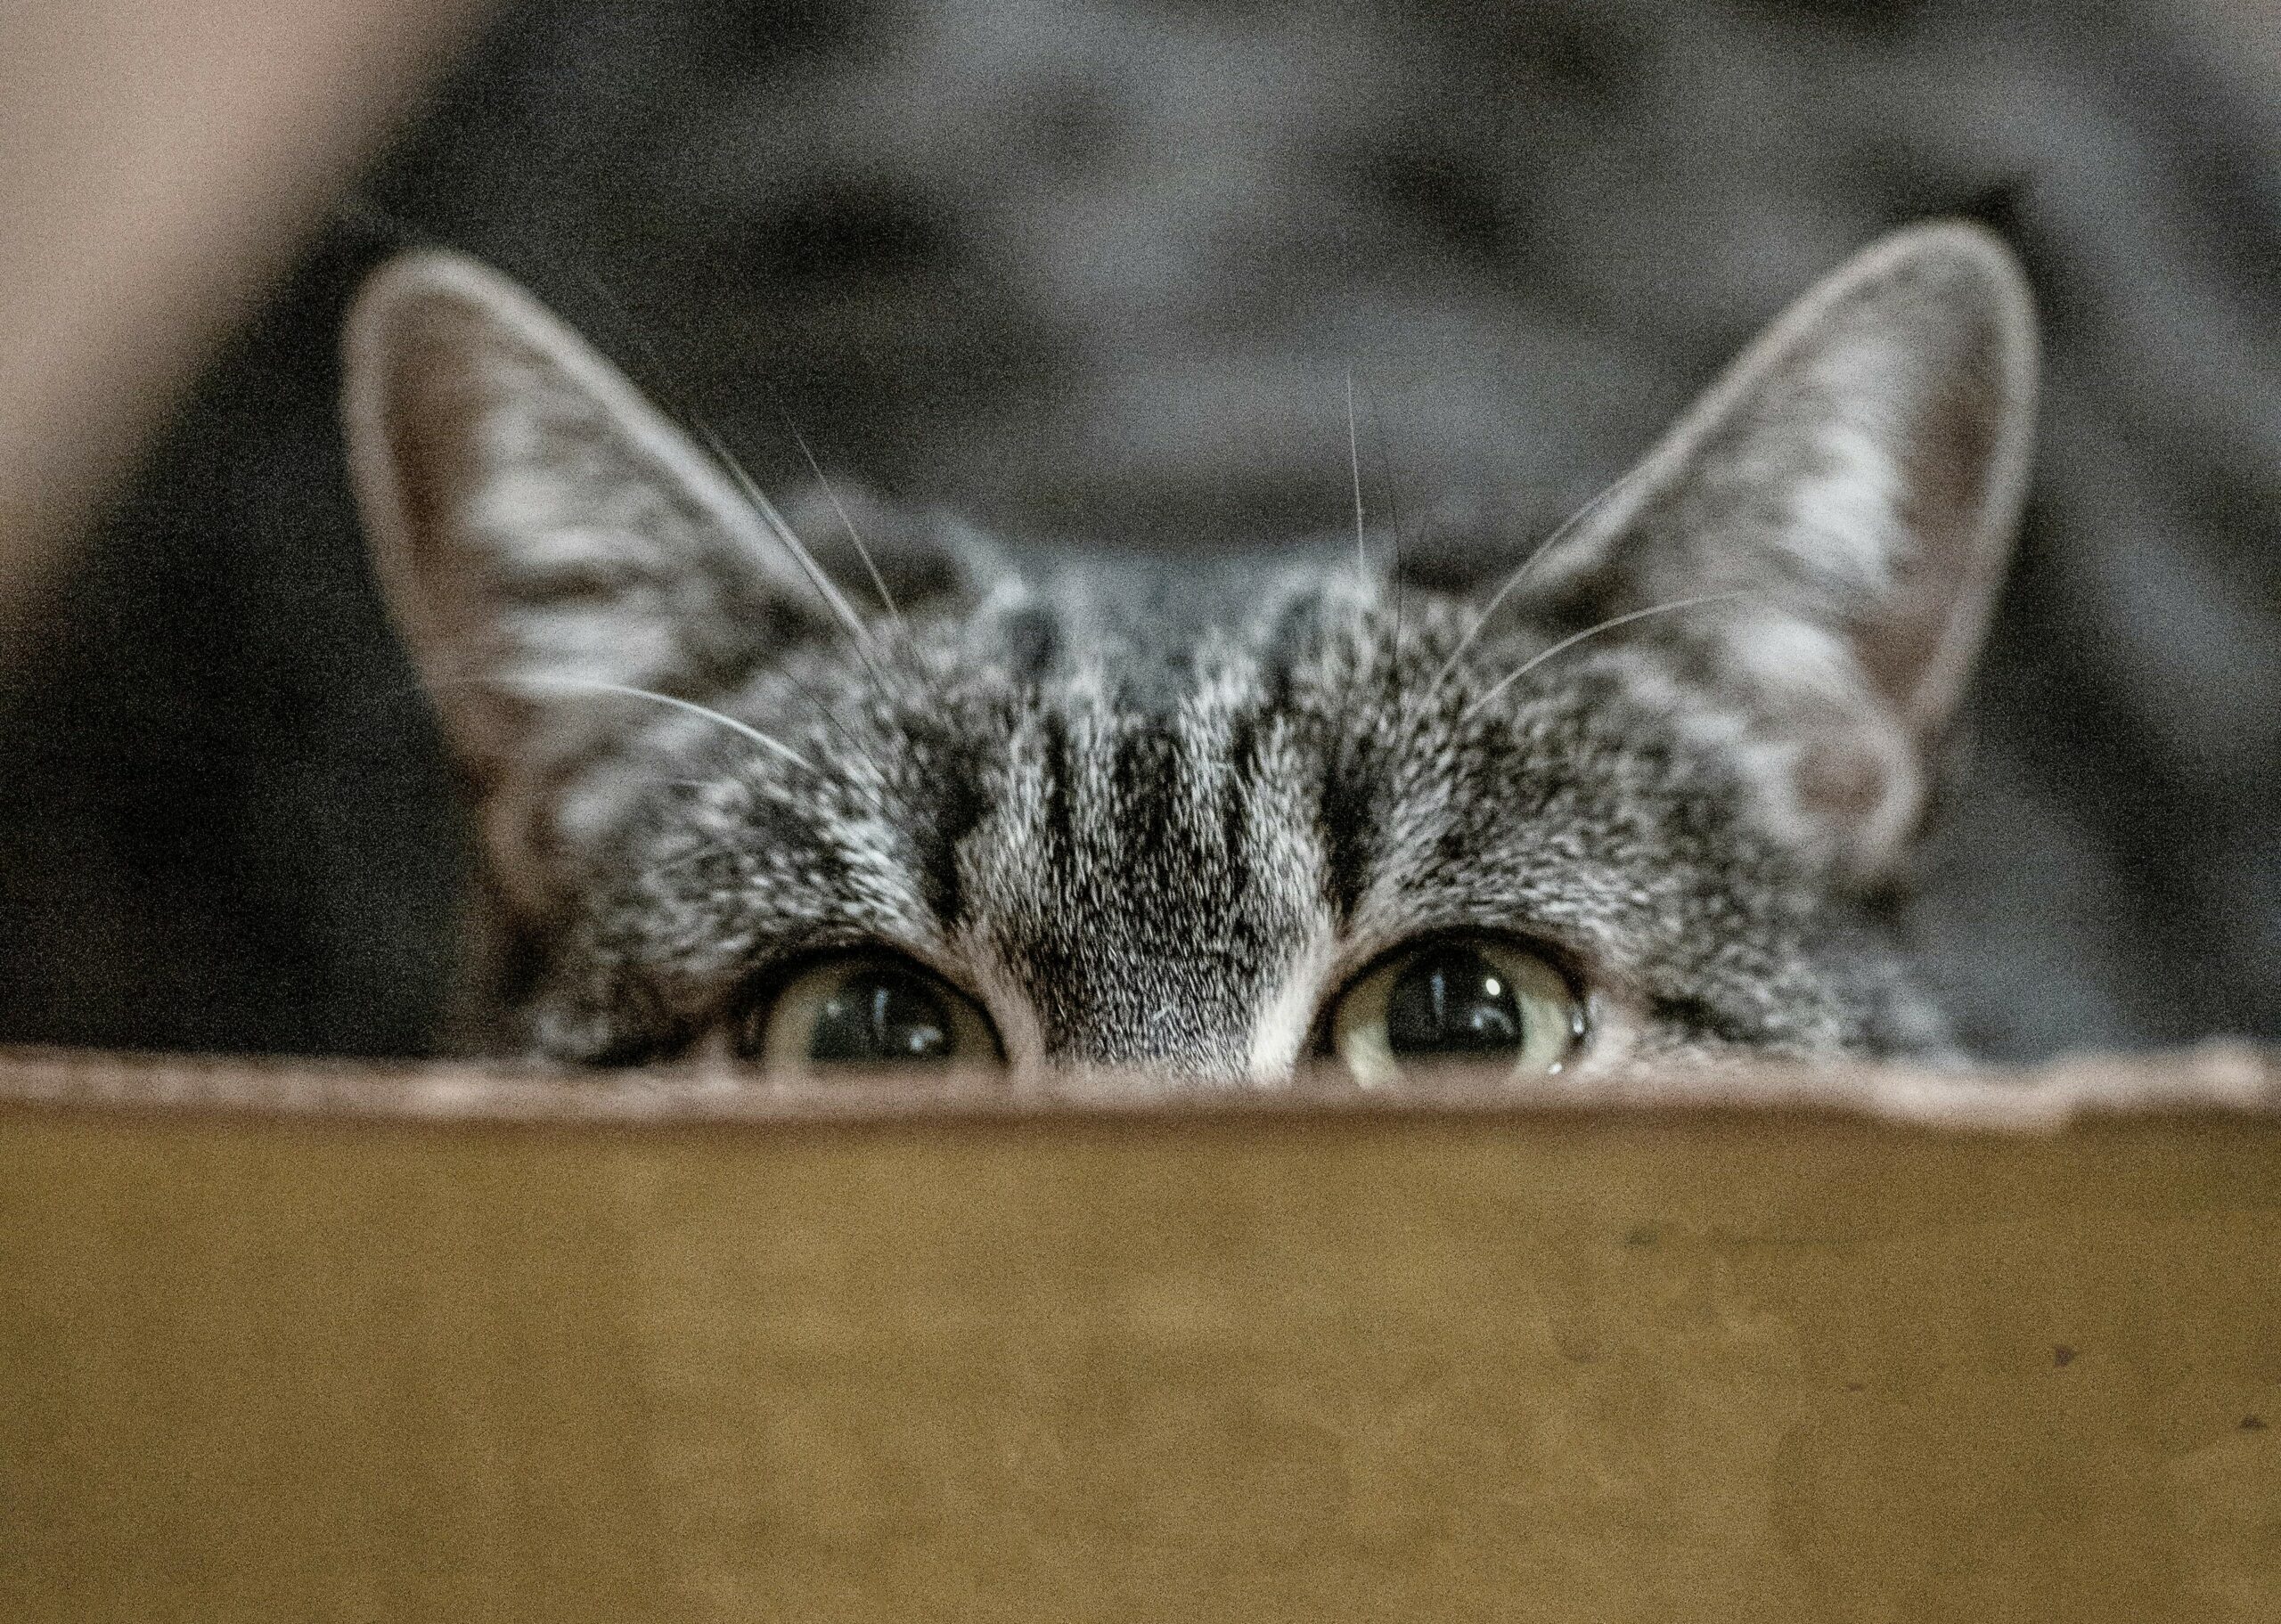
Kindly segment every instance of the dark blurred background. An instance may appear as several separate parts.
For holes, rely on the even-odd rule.
[[[533,286],[671,404],[712,422],[766,484],[800,474],[794,424],[836,475],[1003,531],[1197,549],[1336,524],[1347,501],[1343,377],[1358,378],[1370,503],[1416,526],[1439,505],[1484,502],[1541,532],[1624,467],[1721,361],[1817,275],[1882,230],[1928,214],[1966,213],[1997,224],[2027,259],[2047,317],[2048,392],[2032,510],[1971,715],[1974,751],[1927,862],[1921,929],[1971,1036],[1997,1057],[2281,1031],[2281,27],[2263,4],[1549,4],[1471,8],[923,0],[775,4],[552,0],[510,7],[339,208],[336,224],[210,369],[0,682],[0,1041],[396,1055],[425,1047],[444,987],[465,841],[431,729],[364,572],[333,421],[335,328],[356,279],[391,246],[442,241],[490,257]]]

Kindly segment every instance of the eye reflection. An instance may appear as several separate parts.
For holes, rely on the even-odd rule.
[[[816,961],[790,979],[759,1011],[739,1046],[740,1053],[781,1075],[847,1066],[892,1067],[1001,1063],[1001,1048],[987,1018],[974,1001],[930,972],[895,955],[865,951]]]
[[[1357,1080],[1369,1087],[1390,1082],[1418,1065],[1439,1063],[1504,1063],[1514,1076],[1552,1074],[1579,1046],[1585,1028],[1582,1004],[1564,976],[1541,957],[1514,943],[1462,937],[1435,942],[1399,951],[1365,973],[1339,997],[1331,1019],[1332,1046]]]

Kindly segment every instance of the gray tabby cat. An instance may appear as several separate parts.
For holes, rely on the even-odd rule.
[[[1369,1084],[1448,1056],[1542,1074],[1672,1053],[1947,1055],[1944,1023],[1910,979],[1893,917],[1942,740],[1986,624],[2022,490],[2034,394],[2033,317],[2012,257],[1978,228],[1934,223],[1874,245],[1774,322],[1636,468],[1541,550],[1484,535],[1427,585],[1386,565],[1388,538],[1358,535],[1275,555],[1162,566],[1000,547],[952,523],[887,519],[868,507],[831,546],[713,463],[578,339],[495,273],[449,253],[407,255],[374,277],[350,322],[347,414],[358,491],[385,590],[478,799],[493,895],[478,992],[479,1042],[577,1064],[712,1053],[791,1072],[842,1062],[1149,1067],[1207,1081],[1270,1081],[1332,1055]]]

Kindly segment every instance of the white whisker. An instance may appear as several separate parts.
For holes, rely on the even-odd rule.
[[[1606,619],[1557,641],[1515,668],[1477,698],[1459,716],[1462,724],[1517,681],[1555,656],[1595,635],[1647,617],[1748,595],[1743,592],[1727,591],[1663,602]]]
[[[1350,365],[1345,377],[1345,394],[1347,437],[1349,446],[1359,578],[1366,585],[1371,573],[1367,547],[1363,494],[1360,471],[1353,373]]]
[[[1465,652],[1485,628],[1505,600],[1555,548],[1598,511],[1640,471],[1637,466],[1603,487],[1554,529],[1501,583],[1437,673],[1433,686],[1437,688],[1445,681]]]
[[[834,486],[823,472],[811,447],[787,414],[786,427],[841,522],[887,612],[899,632],[903,628],[902,614],[872,556]]]
[[[1389,543],[1386,573],[1391,592],[1394,625],[1393,647],[1398,656],[1402,644],[1404,610],[1402,503],[1387,444],[1382,398],[1372,393],[1373,442],[1380,467],[1382,498],[1388,513]]]
[[[813,555],[716,433],[708,427],[699,428],[707,446],[727,469],[751,506],[804,573],[813,589],[854,637],[870,665],[872,639],[860,616],[818,564]],[[874,673],[884,678],[874,665]]]
[[[1345,374],[1345,415],[1355,526],[1357,575],[1352,633],[1354,644],[1354,669],[1350,681],[1342,686],[1339,728],[1341,735],[1348,734],[1355,688],[1368,672],[1365,653],[1371,572],[1367,545],[1367,535],[1362,487],[1361,479],[1353,368],[1350,364]]]
[[[466,681],[504,686],[595,691],[648,700],[713,722],[812,773],[819,771],[810,760],[791,747],[750,725],[703,705],[639,687],[595,679],[548,675],[529,674],[518,676],[470,679]]]

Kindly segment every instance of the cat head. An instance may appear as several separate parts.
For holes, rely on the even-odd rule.
[[[495,272],[447,252],[405,255],[374,275],[349,322],[346,411],[356,480],[380,582],[471,790],[503,937],[514,946],[488,969],[499,1042],[580,1063],[722,1053],[794,1068],[852,1058],[1149,1066],[1207,1079],[1271,1079],[1329,1052],[1370,1081],[1453,1053],[1541,1072],[1665,1051],[1927,1052],[1942,1043],[1939,1020],[1909,983],[1878,902],[1904,871],[1936,755],[1987,622],[2022,490],[2033,390],[2032,317],[2014,260],[1977,228],[1938,223],[1892,236],[1829,276],[1744,353],[1657,445],[1547,546],[1484,534],[1430,586],[1370,566],[1368,542],[1149,564],[1019,552],[961,529],[823,495],[789,518],[697,447],[580,339]]]

